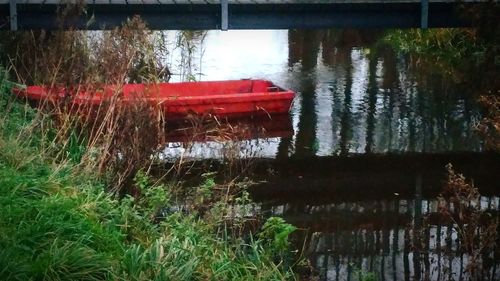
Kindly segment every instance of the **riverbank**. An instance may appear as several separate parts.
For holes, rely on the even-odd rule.
[[[68,152],[65,157],[55,158],[51,149],[50,128],[41,129],[38,125],[40,114],[25,104],[9,99],[9,84],[3,79],[0,83],[2,111],[0,133],[0,242],[0,276],[2,280],[205,280],[273,280],[294,279],[287,238],[294,228],[279,219],[271,219],[263,227],[262,232],[240,236],[230,233],[223,222],[223,206],[219,205],[207,211],[204,217],[194,214],[171,211],[168,186],[154,184],[142,170],[135,175],[133,184],[140,192],[141,196],[125,196],[121,198],[106,191],[114,189],[93,174],[82,171]],[[210,188],[210,181],[204,188]]]

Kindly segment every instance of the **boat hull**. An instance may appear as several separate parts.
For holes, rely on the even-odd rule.
[[[107,86],[92,90],[81,87],[71,91],[61,87],[30,86],[23,90],[14,90],[14,93],[31,101],[40,102],[60,103],[62,101],[74,107],[95,108],[105,105],[112,101],[117,101],[122,104],[129,105],[144,103],[160,108],[168,119],[183,118],[189,115],[194,115],[223,117],[280,114],[287,113],[290,109],[295,93],[281,88],[266,80],[235,80],[231,81],[194,82],[174,83],[146,84],[127,84],[121,87]]]

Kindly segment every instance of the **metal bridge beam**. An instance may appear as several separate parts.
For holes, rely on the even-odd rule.
[[[228,0],[221,0],[221,30],[226,31],[228,30]]]
[[[421,28],[423,29],[427,29],[428,27],[429,9],[429,1],[427,0],[421,0]]]
[[[111,29],[119,26],[128,19],[138,14],[147,23],[149,28],[155,30],[173,29],[202,30],[215,29],[283,29],[306,28],[369,28],[461,27],[471,25],[456,15],[456,2],[432,2],[428,0],[422,0],[410,3],[369,3],[347,2],[328,4],[231,4],[229,0],[222,0],[216,4],[123,4],[89,4],[84,15],[67,18],[63,24],[57,18],[57,12],[58,6],[53,4],[30,4],[25,2],[15,4],[17,0],[4,0],[6,4],[0,3],[0,29],[16,29],[21,30],[38,29],[55,30],[61,27],[94,30]],[[459,5],[470,5],[467,3]]]
[[[11,31],[15,31],[18,29],[17,20],[17,0],[10,0],[9,3],[9,13],[10,27]]]

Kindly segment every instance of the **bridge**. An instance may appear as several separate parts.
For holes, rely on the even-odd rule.
[[[476,5],[485,1],[477,0],[456,1],[452,0],[19,0],[18,0],[0,0],[0,29],[20,30],[39,29],[52,30],[60,28],[71,28],[91,30],[111,29],[122,24],[129,18],[138,15],[147,22],[149,28],[154,30],[173,29],[222,29],[282,29],[305,28],[343,28],[347,27],[364,28],[461,27],[470,24],[458,16],[456,12],[459,7]],[[83,3],[83,13],[68,17],[62,22],[58,16],[66,3]]]

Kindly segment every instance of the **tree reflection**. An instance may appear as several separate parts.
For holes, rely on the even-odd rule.
[[[316,145],[316,138],[317,118],[315,106],[316,102],[316,86],[317,80],[315,70],[320,47],[320,39],[323,32],[315,30],[293,30],[289,32],[289,65],[293,65],[298,62],[301,62],[301,76],[297,91],[301,94],[301,99],[298,128],[295,146],[295,155],[298,157],[305,157],[315,155]]]
[[[448,83],[440,77],[429,76],[422,80],[422,73],[415,73],[416,69],[408,67],[410,63],[409,59],[396,54],[392,49],[376,41],[382,37],[380,32],[352,30],[289,30],[288,35],[288,62],[289,70],[292,74],[294,88],[299,94],[297,110],[298,126],[296,133],[294,156],[307,157],[317,154],[320,146],[322,155],[327,151],[332,154],[345,155],[352,153],[421,152],[441,152],[451,150],[474,150],[481,149],[478,140],[474,134],[472,125],[479,117],[471,98],[462,93],[458,85]],[[286,158],[293,143],[291,139],[283,139],[278,150],[278,157]],[[332,129],[328,132],[324,131],[324,124]],[[322,129],[318,131],[319,123]],[[331,104],[330,108],[324,104]]]
[[[373,145],[374,140],[375,126],[376,104],[377,100],[378,89],[376,80],[377,64],[377,56],[371,56],[369,64],[369,78],[367,92],[366,91],[367,96],[366,103],[368,104],[367,109],[366,141],[365,153],[371,153]]]

